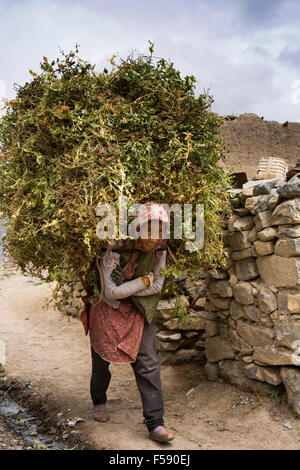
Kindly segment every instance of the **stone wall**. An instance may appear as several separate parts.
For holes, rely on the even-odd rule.
[[[205,339],[205,350],[208,363],[217,366],[219,374],[230,381],[254,389],[259,389],[259,382],[268,391],[270,387],[284,385],[290,406],[300,416],[300,354],[296,354],[300,341],[300,179],[296,176],[287,182],[280,180],[251,181],[240,190],[235,190],[237,198],[234,214],[228,222],[228,230],[224,230],[224,244],[228,249],[231,261],[226,280],[212,280],[209,284],[210,292],[209,296],[210,306],[218,316],[226,321],[223,330],[218,333]],[[228,306],[224,304],[221,308],[216,308],[216,300],[228,301]]]
[[[205,363],[204,344],[205,346],[205,331],[206,319],[196,314],[198,313],[189,311],[189,314],[183,318],[176,317],[175,299],[170,301],[161,300],[159,304],[156,320],[157,333],[156,338],[156,346],[162,364],[180,364],[186,362],[195,361]],[[181,307],[189,307],[189,302],[188,297],[182,295],[179,301]]]
[[[223,235],[224,246],[228,254],[227,268],[203,274],[198,289],[200,296],[204,281],[207,289],[205,298],[200,297],[196,303],[200,309],[196,313],[187,306],[189,314],[210,316],[209,320],[198,319],[197,329],[188,322],[188,329],[181,329],[179,320],[172,319],[171,309],[168,316],[164,307],[160,311],[161,321],[158,325],[161,329],[157,336],[159,353],[164,363],[176,363],[176,357],[186,359],[190,350],[191,360],[203,359],[199,352],[204,353],[206,358],[205,370],[209,379],[214,380],[220,377],[237,385],[242,389],[268,393],[272,391],[282,392],[286,389],[289,406],[296,414],[300,416],[300,346],[297,354],[297,348],[300,343],[300,180],[296,176],[287,182],[278,179],[247,182],[243,189],[230,190],[237,195],[233,202],[233,214]],[[194,344],[186,350],[187,332],[196,332],[191,338]],[[177,328],[173,329],[176,321]]]
[[[300,135],[300,122],[289,122],[281,123],[274,121],[266,121],[263,118],[251,113],[245,113],[232,120],[226,120],[220,130],[220,138],[224,141],[225,145],[226,160],[223,162],[223,166],[228,169],[232,165],[233,171],[246,172],[249,181],[253,179],[257,170],[258,161],[263,157],[276,157],[285,159],[289,166],[294,166],[299,157]]]

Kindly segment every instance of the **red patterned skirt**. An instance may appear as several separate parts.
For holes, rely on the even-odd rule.
[[[105,360],[109,362],[121,364],[135,362],[139,351],[141,342],[144,325],[144,317],[132,303],[121,302],[117,310],[102,300],[99,304],[96,296],[91,307],[90,314],[89,324],[91,345],[97,354]]]

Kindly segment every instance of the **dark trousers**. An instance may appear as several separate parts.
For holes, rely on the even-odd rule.
[[[153,430],[155,427],[164,425],[163,415],[164,411],[164,405],[162,396],[160,372],[160,363],[155,345],[155,338],[156,330],[154,320],[150,325],[145,321],[141,342],[140,349],[135,362],[131,364],[135,375],[137,386],[141,395],[143,410],[144,421],[149,431]],[[106,392],[110,383],[111,375],[109,368],[110,363],[101,358],[91,347],[92,359],[92,372],[90,386],[91,397],[94,405],[106,403],[107,399]]]

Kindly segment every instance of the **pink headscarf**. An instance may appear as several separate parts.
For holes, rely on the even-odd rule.
[[[168,223],[169,219],[167,213],[163,207],[156,203],[152,202],[149,202],[142,205],[139,211],[137,211],[136,217],[140,224],[141,225],[153,219],[157,220],[161,220],[163,222]]]
[[[156,203],[149,202],[142,205],[139,212],[138,210],[136,216],[140,226],[150,220],[160,220],[164,223],[167,223],[169,219],[167,213],[163,207]],[[124,269],[123,272],[125,279],[131,279],[135,271],[137,264],[136,256],[133,254]],[[167,239],[163,239],[157,243],[154,249],[155,257],[159,257],[163,256],[163,250],[167,248]],[[135,240],[137,245],[140,250],[144,251],[139,239]],[[128,241],[126,239],[125,246]]]
[[[141,206],[140,211],[137,211],[136,218],[139,222],[139,227],[150,220],[159,220],[167,224],[169,220],[168,215],[164,208],[158,204],[153,202],[147,202]],[[161,250],[156,251],[159,248],[166,248],[167,242],[164,238],[155,246],[154,252],[155,251],[155,255],[159,257],[163,255],[163,251]],[[140,249],[144,251],[138,238],[137,243]]]

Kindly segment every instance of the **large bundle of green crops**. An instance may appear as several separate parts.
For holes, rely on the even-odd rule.
[[[0,185],[1,189],[0,210],[9,220],[4,244],[22,271],[46,281],[57,281],[56,299],[63,287],[80,280],[86,288],[95,281],[95,257],[105,242],[97,237],[96,228],[98,221],[95,210],[98,204],[113,203],[117,206],[119,195],[127,196],[129,204],[151,201],[169,204],[177,203],[204,204],[205,234],[204,250],[190,252],[184,249],[185,240],[169,240],[169,245],[177,257],[178,264],[168,264],[167,275],[169,280],[195,267],[216,267],[225,261],[221,236],[222,217],[230,210],[230,198],[226,189],[231,183],[230,177],[217,163],[224,157],[222,144],[217,137],[222,120],[210,110],[213,99],[206,93],[195,96],[195,78],[191,76],[182,77],[169,61],[153,57],[153,44],[149,43],[149,55],[133,54],[116,65],[115,56],[111,59],[112,71],[95,72],[95,66],[78,57],[78,48],[51,61],[44,56],[40,73],[30,72],[33,78],[23,86],[18,87],[15,99],[5,102],[6,114],[0,119]]]

